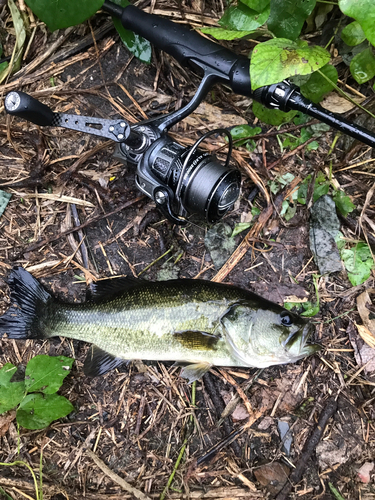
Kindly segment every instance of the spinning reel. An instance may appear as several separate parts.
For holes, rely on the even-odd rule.
[[[182,146],[168,135],[167,130],[195,110],[213,84],[223,83],[239,94],[250,97],[271,109],[279,109],[283,111],[297,110],[317,119],[346,134],[370,146],[375,146],[375,134],[311,102],[302,95],[299,88],[287,81],[259,88],[253,92],[251,88],[249,59],[233,52],[191,30],[155,15],[145,13],[131,4],[124,8],[108,0],[104,1],[102,9],[121,20],[122,25],[147,39],[157,47],[172,55],[180,64],[201,72],[203,76],[199,88],[191,101],[183,108],[159,118],[148,120],[132,126],[122,119],[114,121],[52,112],[50,108],[22,92],[10,92],[5,98],[5,109],[9,113],[43,126],[58,126],[72,129],[111,139],[117,143],[115,156],[123,162],[136,166],[136,182],[139,189],[153,200],[168,219],[177,224],[186,224],[188,215],[195,214],[211,223],[217,221],[231,209],[240,192],[240,172],[229,165],[233,141],[229,132],[222,129],[211,131],[200,138],[191,148]],[[216,133],[227,134],[229,144],[227,158],[224,165],[214,156],[199,149],[199,144],[208,136]]]
[[[114,156],[124,163],[130,163],[136,167],[136,183],[138,188],[155,202],[163,214],[174,223],[182,225],[187,224],[187,215],[196,214],[209,222],[215,222],[224,216],[233,206],[239,195],[241,178],[239,171],[229,165],[232,148],[232,137],[226,129],[217,129],[209,132],[203,136],[191,147],[184,147],[170,137],[165,130],[186,116],[184,109],[166,116],[131,126],[125,119],[112,120],[60,113],[54,113],[50,108],[23,92],[13,91],[6,95],[5,108],[8,114],[14,115],[42,126],[63,127],[113,140],[117,145]],[[221,163],[216,157],[198,148],[199,144],[210,135],[221,133],[227,135],[229,146],[225,164]]]

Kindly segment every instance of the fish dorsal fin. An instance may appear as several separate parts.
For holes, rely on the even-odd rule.
[[[220,337],[216,335],[206,332],[191,330],[186,330],[188,331],[174,332],[174,338],[180,342],[184,347],[194,350],[214,350],[217,343]]]
[[[115,278],[112,278],[101,280],[91,284],[90,289],[87,290],[86,296],[86,300],[95,302],[103,300],[113,296],[124,292],[135,286],[145,283],[144,280],[131,277],[119,277]]]
[[[126,362],[126,360],[114,356],[104,351],[95,345],[92,345],[89,350],[84,363],[84,372],[86,376],[94,377],[102,375]]]

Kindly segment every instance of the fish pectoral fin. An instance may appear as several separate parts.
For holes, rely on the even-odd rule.
[[[84,363],[84,372],[86,376],[94,377],[102,375],[126,362],[126,360],[114,356],[104,351],[95,345],[92,345],[89,350]]]
[[[213,350],[215,347],[220,337],[216,335],[206,332],[191,330],[176,332],[173,333],[175,339],[179,341],[183,346],[189,349],[196,350]]]
[[[200,362],[196,363],[190,364],[183,366],[180,374],[181,377],[188,379],[188,382],[191,383],[195,381],[200,379],[213,365],[207,362]],[[175,363],[174,366],[179,365],[179,363]]]

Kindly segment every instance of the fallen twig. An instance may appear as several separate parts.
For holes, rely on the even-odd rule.
[[[89,449],[86,449],[86,453],[105,474],[109,477],[117,484],[123,488],[126,491],[130,493],[136,498],[140,500],[151,500],[149,496],[145,495],[144,493],[130,485],[129,483],[112,471],[97,455]]]
[[[289,477],[288,481],[277,496],[275,500],[288,500],[290,492],[293,486],[297,484],[301,479],[308,461],[312,455],[324,433],[326,425],[335,412],[336,412],[337,406],[336,396],[328,399],[327,403],[324,409],[322,410],[319,421],[310,438],[306,440],[306,442],[296,466],[296,467]]]
[[[225,405],[221,397],[217,387],[215,387],[215,381],[210,373],[206,373],[203,378],[204,385],[214,405],[217,414],[218,419],[225,409]],[[232,449],[236,456],[241,456],[242,452],[241,448],[238,443],[234,440],[237,435],[237,432],[233,437],[233,427],[228,419],[223,421],[224,430],[227,435],[224,439],[224,444],[220,448],[220,449],[229,444],[231,444]],[[200,464],[202,462],[204,457],[202,457]],[[210,458],[206,458],[207,461]],[[205,457],[208,455],[206,453]]]

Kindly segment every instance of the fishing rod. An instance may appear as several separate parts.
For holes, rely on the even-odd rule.
[[[205,94],[214,83],[225,83],[237,94],[251,97],[268,108],[286,111],[297,110],[317,119],[342,132],[372,147],[375,147],[375,134],[366,129],[347,120],[313,103],[304,97],[298,87],[287,81],[259,88],[254,91],[251,90],[250,71],[250,61],[247,57],[239,55],[187,28],[153,14],[146,13],[132,5],[123,8],[108,0],[105,0],[102,9],[115,17],[119,18],[124,28],[129,29],[147,39],[155,46],[171,55],[182,65],[201,69],[203,73],[203,79],[197,91],[199,98],[191,101],[187,108],[190,114],[195,108],[196,100],[202,101],[201,93]]]
[[[315,118],[348,135],[370,146],[375,146],[375,134],[311,102],[302,95],[298,87],[286,81],[252,90],[250,78],[250,59],[233,52],[187,28],[153,14],[146,13],[132,5],[123,8],[107,0],[102,7],[104,11],[121,20],[122,25],[147,39],[157,47],[173,56],[180,64],[201,72],[202,80],[192,100],[179,110],[132,125],[123,119],[111,120],[54,112],[50,108],[23,92],[17,91],[10,92],[5,99],[5,109],[8,113],[30,121],[41,126],[63,127],[111,139],[117,144],[114,156],[124,163],[136,166],[135,180],[138,188],[154,201],[164,215],[172,222],[181,225],[187,224],[189,215],[195,214],[209,222],[220,220],[232,208],[240,193],[241,176],[238,170],[231,165],[232,137],[226,129],[217,129],[207,132],[190,147],[184,147],[168,135],[168,130],[195,110],[212,86],[217,83],[225,84],[238,94],[250,97],[267,107],[284,111],[297,110]],[[225,134],[228,139],[228,150],[225,163],[197,146],[212,134]]]

